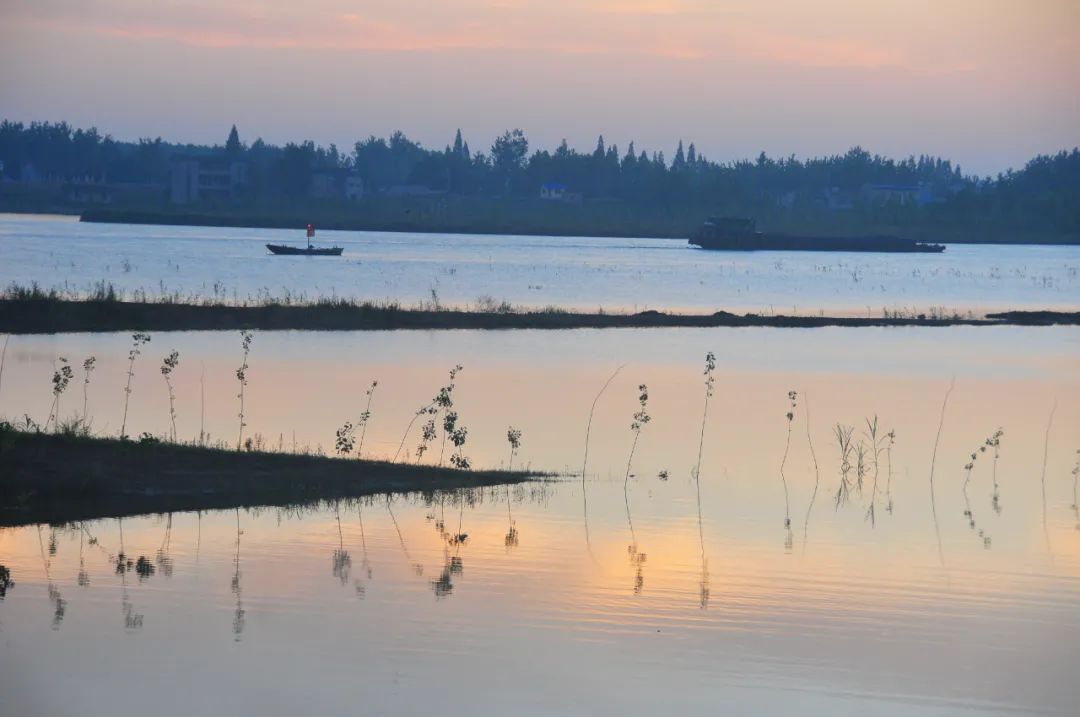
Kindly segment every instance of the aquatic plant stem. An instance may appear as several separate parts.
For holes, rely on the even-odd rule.
[[[784,490],[785,504],[785,514],[784,527],[789,529],[791,523],[790,516],[789,497],[788,486],[784,472],[784,468],[786,464],[786,460],[789,452],[792,429],[791,425],[792,421],[789,419],[785,448],[780,467],[780,473]]]
[[[421,415],[426,415],[427,411],[435,404],[432,402],[416,413],[414,415],[408,425],[397,450],[391,462],[396,463],[401,452],[408,435],[416,421]]]
[[[934,487],[934,474],[936,463],[936,458],[944,423],[947,404],[955,385],[955,377],[953,377],[945,394],[942,405],[939,422],[932,453],[929,476],[929,481],[931,505],[940,562],[944,567],[944,560],[939,523],[936,508],[936,501]]]
[[[804,555],[806,549],[808,529],[811,513],[819,487],[820,479],[819,467],[811,438],[810,421],[810,413],[808,396],[805,392],[803,393],[805,416],[806,414],[806,434],[815,472],[815,483],[804,520],[804,536],[802,550]]]
[[[1057,404],[1056,398],[1052,405],[1047,424],[1044,439],[1044,452],[1041,475],[1042,525],[1047,549],[1051,562],[1053,562],[1053,553],[1048,529],[1047,516],[1046,477],[1046,473],[1048,458],[1049,439]]]
[[[586,542],[590,545],[589,534],[587,504],[586,477],[586,471],[589,449],[589,443],[594,413],[598,402],[608,387],[625,366],[627,364],[623,364],[616,368],[596,395],[591,405],[586,431],[583,462],[582,473],[582,485],[583,511]]]
[[[362,450],[364,441],[366,434],[366,430],[371,417],[371,405],[374,391],[377,387],[377,382],[373,382],[370,388],[367,392],[367,400],[365,410],[363,416],[364,420],[357,450],[357,458],[362,458]]]

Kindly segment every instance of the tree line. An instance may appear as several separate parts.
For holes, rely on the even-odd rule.
[[[559,183],[590,201],[611,200],[661,208],[690,206],[761,215],[781,207],[791,211],[828,210],[825,196],[839,192],[859,202],[861,190],[870,185],[919,186],[934,201],[917,209],[891,210],[890,222],[910,215],[919,220],[951,223],[986,222],[1080,235],[1080,149],[1036,156],[1022,168],[984,178],[967,173],[947,159],[925,155],[895,160],[855,147],[843,154],[815,158],[769,157],[763,152],[754,159],[720,162],[708,159],[691,143],[678,142],[669,160],[664,153],[639,151],[632,141],[624,150],[600,136],[593,151],[579,151],[563,141],[555,150],[533,149],[522,130],[505,131],[484,151],[473,151],[459,130],[443,149],[428,149],[399,131],[386,138],[372,136],[356,142],[350,152],[308,141],[275,146],[258,139],[245,145],[234,126],[222,146],[169,143],[160,138],[119,141],[94,129],[79,129],[65,123],[3,121],[0,125],[0,155],[6,179],[17,180],[29,166],[42,178],[66,181],[89,178],[99,181],[168,184],[171,159],[179,155],[228,156],[247,162],[251,200],[306,197],[314,172],[347,171],[360,174],[370,195],[407,184],[459,196],[504,199],[536,197],[542,184]]]

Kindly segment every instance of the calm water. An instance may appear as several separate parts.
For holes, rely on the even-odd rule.
[[[267,333],[255,335],[248,388],[248,430],[274,449],[331,447],[335,427],[363,411],[365,386],[378,379],[365,455],[392,455],[414,410],[432,397],[452,364],[462,363],[454,403],[469,433],[464,450],[476,465],[497,466],[508,460],[507,425],[524,431],[516,464],[580,472],[589,405],[615,368],[625,364],[596,405],[586,477],[464,494],[378,497],[360,503],[157,516],[0,530],[0,558],[16,582],[0,603],[0,714],[291,714],[312,711],[376,714],[653,714],[658,711],[763,714],[1077,714],[1076,673],[1080,636],[1080,519],[1073,505],[1080,432],[1080,329],[999,327],[942,329],[708,330],[520,332]],[[235,440],[237,334],[179,333],[155,335],[135,365],[129,432],[168,430],[167,393],[158,368],[162,356],[177,347],[178,433],[190,439],[202,423],[215,439]],[[116,433],[121,410],[129,335],[13,337],[0,393],[0,415],[46,418],[54,360],[98,356],[86,406],[96,431]],[[699,485],[693,479],[703,407],[702,358],[709,349],[717,352],[716,391],[709,404]],[[836,505],[843,472],[835,425],[853,427],[849,501]],[[624,485],[640,382],[649,385],[649,414]],[[64,417],[83,412],[79,373],[60,409]],[[878,435],[896,431],[875,456],[865,420],[878,416]],[[943,400],[953,376],[933,473],[929,474]],[[999,458],[977,449],[1000,427]],[[788,390],[798,391],[789,437]],[[859,444],[863,452],[863,489],[857,490]],[[965,490],[966,462],[978,455]]]
[[[301,232],[280,230],[81,224],[72,218],[0,214],[0,284],[33,282],[83,292],[103,280],[127,290],[238,300],[268,295],[314,298],[333,295],[372,300],[392,300],[411,305],[436,298],[444,305],[475,305],[482,296],[520,306],[618,310],[664,309],[692,311],[743,310],[814,314],[824,311],[881,316],[883,309],[925,311],[938,307],[960,312],[1004,309],[1076,307],[1080,301],[1080,247],[950,246],[943,255],[811,254],[795,252],[730,253],[693,250],[680,240],[602,239],[320,231],[318,240],[346,247],[343,259],[272,257],[263,246],[267,242],[303,242]]]

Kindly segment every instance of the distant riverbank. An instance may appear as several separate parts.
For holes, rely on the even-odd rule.
[[[333,230],[486,235],[680,239],[686,240],[696,223],[669,219],[652,221],[624,221],[613,217],[603,220],[587,215],[566,217],[562,207],[553,207],[548,215],[539,215],[533,210],[512,218],[494,214],[486,216],[448,216],[444,213],[436,216],[421,208],[390,211],[349,213],[308,211],[302,214],[288,214],[225,212],[217,213],[111,209],[87,209],[80,214],[80,222],[101,223],[281,229],[303,230],[310,222],[324,230]]]
[[[542,474],[500,470],[463,470],[411,464],[256,451],[238,451],[154,441],[147,442],[23,431],[0,425],[0,518],[0,525],[20,525],[39,522],[54,523],[157,512],[203,510],[262,505],[283,505],[392,492],[425,492],[524,482]]]
[[[256,305],[200,304],[165,301],[124,301],[110,294],[86,299],[73,299],[35,289],[11,288],[0,299],[0,333],[29,334],[75,332],[229,330],[320,330],[343,331],[477,329],[481,330],[615,328],[746,327],[814,328],[831,326],[854,327],[1049,325],[1080,325],[1080,312],[1046,311],[1007,311],[980,316],[952,314],[884,315],[880,317],[738,314],[721,311],[709,314],[683,314],[648,311],[633,313],[573,312],[552,308],[540,310],[520,310],[508,305],[492,306],[489,311],[433,308],[404,308],[395,304],[358,303],[345,300],[328,300],[307,304],[287,304],[271,302]]]
[[[346,212],[336,206],[323,211],[316,207],[299,212],[284,212],[231,210],[221,211],[96,208],[83,210],[79,221],[97,223],[284,229],[303,230],[310,222],[320,229],[333,230],[488,235],[551,236],[609,238],[648,238],[686,240],[712,211],[709,207],[690,208],[661,212],[641,212],[613,203],[586,207],[566,206],[550,202],[509,200],[502,204],[495,202],[463,202],[459,199],[445,207],[431,201],[386,200]],[[1080,245],[1080,235],[1009,230],[938,228],[882,224],[855,216],[814,216],[763,217],[759,224],[764,230],[795,235],[833,235],[837,236],[890,235],[917,241],[962,244]]]

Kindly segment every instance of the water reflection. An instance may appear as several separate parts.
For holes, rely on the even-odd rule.
[[[46,558],[46,552],[42,536],[42,526],[38,525],[37,531],[42,563],[47,586],[47,595],[53,609],[53,615],[51,623],[52,630],[58,630],[66,614],[67,602],[53,582],[50,568],[51,564],[51,559],[56,553],[55,530],[50,530],[49,544],[48,551],[50,556]]]
[[[813,444],[810,427],[811,423],[811,419],[809,399],[807,394],[804,390],[803,394],[806,432],[808,448],[811,456],[814,469],[814,482],[803,525],[803,542],[802,551],[804,556],[807,547],[809,526],[813,508],[820,485],[820,470]]]
[[[512,498],[511,491],[512,489],[510,485],[506,485],[507,507],[507,514],[508,526],[504,541],[505,545],[508,550],[517,547],[519,543],[519,533],[512,514],[511,506]]]
[[[373,578],[373,572],[369,562],[367,545],[363,519],[362,505],[362,501],[357,501],[357,507],[358,521],[361,540],[362,557],[361,568],[364,578],[369,581]],[[366,595],[366,587],[360,579],[354,579],[354,586],[356,594],[359,599],[363,599]]]
[[[392,508],[392,503],[393,495],[389,493],[386,497],[386,508],[393,524],[402,550],[408,564],[417,577],[422,577],[424,569],[422,563],[414,561],[409,551],[397,520]],[[437,525],[438,529],[445,535],[444,520],[441,519]]]
[[[1042,526],[1048,555],[1053,561],[1053,553],[1047,519],[1046,475],[1049,452],[1050,440],[1050,434],[1057,408],[1057,402],[1055,398],[1047,422],[1044,441],[1042,467],[1040,479],[1042,514]]]
[[[4,565],[0,563],[0,600],[3,600],[6,596],[9,590],[14,587],[15,583],[11,576],[10,569]]]
[[[1080,500],[1078,500],[1078,481],[1080,481],[1080,449],[1076,449],[1076,461],[1071,471],[1072,479],[1072,491],[1073,501],[1071,507],[1074,513],[1076,525],[1076,530],[1080,531]]]
[[[1080,423],[1069,355],[1026,356],[1026,367],[987,382],[981,368],[1001,357],[949,344],[972,368],[946,393],[952,355],[908,373],[726,370],[747,346],[739,333],[723,344],[717,386],[731,387],[703,406],[700,358],[715,332],[691,347],[692,362],[668,357],[640,369],[650,388],[649,422],[628,465],[627,417],[640,408],[631,382],[615,380],[596,404],[584,462],[576,413],[583,417],[618,359],[606,354],[583,375],[568,370],[565,356],[544,357],[555,366],[477,361],[476,382],[455,395],[486,465],[506,460],[506,426],[523,427],[534,462],[572,476],[567,480],[481,490],[419,493],[268,508],[180,513],[0,530],[0,558],[17,584],[0,605],[5,649],[0,652],[0,693],[37,688],[47,673],[65,675],[50,688],[92,711],[149,712],[162,675],[130,643],[151,638],[168,659],[197,669],[200,693],[249,700],[241,684],[300,682],[344,713],[353,698],[326,676],[326,664],[344,664],[365,678],[373,712],[401,713],[401,694],[478,695],[492,673],[528,707],[537,707],[536,657],[552,667],[554,680],[576,675],[586,711],[700,711],[694,697],[739,700],[727,676],[754,686],[745,713],[855,714],[873,698],[885,713],[987,711],[1072,713],[1072,638],[1080,633],[1080,545],[1077,536],[1078,453],[1063,441]],[[416,369],[371,367],[390,396],[414,407],[427,396],[428,358]],[[392,456],[410,416],[386,401],[364,447],[365,455]],[[782,463],[792,522],[804,513],[802,559],[791,560],[775,539],[780,510],[777,465]],[[252,429],[285,421],[273,406],[292,406],[287,389],[269,391],[252,379]],[[977,527],[956,519],[965,509],[963,462],[999,424],[1009,433],[980,456],[965,490]],[[135,687],[101,698],[107,687],[77,655],[93,648],[97,672],[125,675]],[[778,400],[791,385],[800,388],[789,440],[779,428]],[[296,374],[303,390],[320,391],[296,365],[314,366],[290,355],[264,375]],[[135,387],[130,426],[143,427],[138,395],[156,395],[150,417],[166,397]],[[813,339],[754,332],[774,349]],[[235,414],[230,403],[214,409],[211,383],[207,415]],[[993,534],[994,551],[973,540],[979,528]],[[972,654],[993,680],[972,679]],[[837,421],[849,434],[846,452],[835,437]],[[94,395],[110,371],[106,362],[94,377]],[[1059,397],[1048,440],[1046,410]],[[362,634],[365,650],[339,637]],[[58,350],[41,342],[44,365]],[[1043,542],[1047,532],[1055,551],[1051,565]],[[296,349],[280,336],[261,343]],[[598,340],[625,349],[622,335]],[[5,383],[3,406],[18,405]],[[667,470],[684,480],[650,480]],[[442,336],[428,338],[446,357]],[[440,358],[430,375],[445,378]],[[188,712],[215,711],[198,702]],[[812,520],[815,550],[807,550]]]
[[[936,496],[934,486],[934,475],[939,444],[944,426],[946,411],[950,395],[955,387],[955,378],[952,378],[946,392],[942,404],[938,428],[935,437],[931,459],[929,475],[930,502],[940,563],[943,567],[945,563],[940,528],[936,505]]]
[[[589,531],[587,483],[587,468],[589,452],[589,445],[596,406],[606,390],[625,366],[624,364],[617,367],[610,375],[592,401],[586,426],[584,452],[581,474],[582,482],[582,499],[583,521],[585,533],[586,544],[588,551],[592,555],[591,541]]]
[[[173,562],[170,553],[173,515],[170,511],[166,516],[165,528],[161,545],[157,551],[155,561],[157,566],[161,571],[163,576],[167,578],[171,578],[173,574]]]
[[[243,596],[240,547],[241,549],[241,537],[243,533],[241,527],[239,509],[235,509],[236,523],[235,552],[233,561],[234,569],[230,585],[230,589],[235,599],[235,608],[233,613],[232,630],[234,641],[241,642],[246,622],[246,613],[243,607]]]
[[[340,508],[340,501],[334,501],[335,521],[337,526],[338,540],[338,547],[332,552],[332,573],[340,582],[342,586],[346,585],[349,579],[352,562],[351,556],[344,548],[344,542],[341,523]]]

